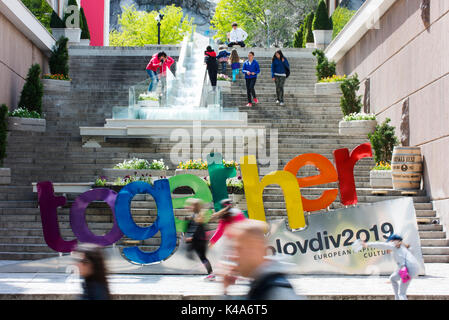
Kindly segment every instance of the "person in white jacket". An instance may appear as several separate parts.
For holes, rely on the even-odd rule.
[[[240,45],[241,47],[245,47],[245,45],[244,41],[247,39],[248,35],[243,29],[239,28],[237,23],[233,23],[231,32],[229,34],[229,38],[230,44],[229,42],[228,47],[232,47],[235,45]]]
[[[397,265],[396,270],[390,275],[390,279],[396,300],[407,300],[406,293],[412,279],[418,276],[419,270],[419,265],[417,260],[408,249],[409,246],[402,242],[403,238],[398,235],[394,234],[387,239],[387,242],[362,242],[362,246],[365,248],[376,248],[386,250],[390,250]],[[401,278],[399,270],[405,266],[411,279],[404,283]]]

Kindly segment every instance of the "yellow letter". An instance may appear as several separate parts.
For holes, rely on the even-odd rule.
[[[288,219],[290,227],[293,230],[305,227],[305,221],[300,190],[297,179],[292,173],[285,171],[274,171],[267,175],[259,182],[258,168],[255,156],[241,156],[240,163],[247,205],[249,218],[257,220],[266,221],[265,212],[263,202],[263,191],[265,187],[271,184],[277,184],[282,188],[286,205]]]

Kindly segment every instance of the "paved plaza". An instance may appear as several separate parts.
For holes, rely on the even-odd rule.
[[[221,282],[207,282],[203,280],[204,276],[194,275],[138,275],[116,274],[110,276],[110,288],[115,299],[149,299],[223,299]],[[357,299],[361,300],[386,299],[393,299],[392,289],[387,276],[354,276],[292,275],[291,280],[297,293],[309,299]],[[61,273],[0,273],[0,299],[76,299],[81,292],[80,280],[72,275]],[[408,292],[408,299],[449,299],[449,264],[426,264],[426,275],[414,280],[410,285]],[[244,295],[248,289],[247,282],[241,281],[230,289],[230,295]],[[0,265],[18,262],[16,261],[1,261]]]

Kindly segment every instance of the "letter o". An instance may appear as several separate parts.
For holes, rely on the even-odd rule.
[[[297,253],[297,249],[296,245],[292,242],[289,242],[285,244],[283,248],[283,252],[286,254],[295,255]],[[293,248],[293,250],[290,254],[287,249],[288,249],[288,246],[292,246]]]

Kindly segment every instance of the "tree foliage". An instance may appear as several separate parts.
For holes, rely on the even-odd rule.
[[[294,40],[293,47],[298,48],[303,48],[303,30],[304,26],[302,24],[297,31],[294,36]]]
[[[179,44],[187,34],[192,30],[193,24],[193,18],[189,18],[187,14],[183,20],[183,13],[182,8],[172,5],[164,7],[162,10],[149,12],[137,11],[134,5],[128,7],[124,7],[122,14],[118,17],[119,30],[113,30],[110,34],[110,46],[143,46],[147,44],[157,44],[158,38],[158,30],[156,18],[161,12],[164,16],[161,22],[161,44]]]
[[[19,102],[17,107],[22,107],[27,109],[31,111],[35,111],[42,115],[42,105],[43,89],[43,85],[40,78],[41,74],[41,68],[39,64],[35,64],[30,67],[26,80],[26,81],[22,90]]]
[[[390,118],[386,118],[386,119],[381,125],[377,124],[375,131],[372,133],[368,134],[368,138],[370,139],[371,145],[374,150],[374,154],[375,162],[378,163],[382,162],[391,163],[391,160],[394,147],[400,144],[395,134],[395,127],[388,124],[391,120]]]
[[[360,86],[360,82],[357,73],[351,77],[348,78],[343,81],[340,86],[343,94],[340,101],[341,109],[345,117],[346,116],[352,113],[359,113],[362,107],[362,103],[361,101],[362,97],[357,95],[357,90],[358,92]]]
[[[307,16],[305,20],[304,31],[303,42],[304,40],[304,47],[306,47],[306,43],[310,43],[314,42],[314,38],[312,30],[312,25],[314,17],[314,12],[310,12]]]
[[[326,4],[324,0],[320,0],[319,4],[314,17],[312,24],[312,30],[332,30],[332,22],[328,15],[328,10]]]
[[[65,28],[64,24],[62,20],[59,16],[54,10],[51,15],[50,26],[52,28]]]
[[[68,38],[62,37],[57,40],[53,48],[49,61],[50,74],[61,74],[67,77],[69,72],[69,68],[68,64],[69,58],[67,46]]]
[[[337,36],[344,27],[353,16],[356,12],[358,10],[350,10],[345,7],[339,6],[337,8],[332,15],[333,27],[333,39]]]
[[[80,11],[80,16],[81,34],[81,39],[90,39],[90,33],[89,29],[83,8],[81,8]]]
[[[292,40],[299,27],[302,23],[306,13],[316,9],[318,0],[220,0],[217,5],[214,16],[211,21],[212,28],[217,32],[214,38],[222,42],[227,41],[227,35],[231,30],[231,24],[236,21],[248,34],[247,43],[252,46],[262,46],[266,45],[267,39],[267,32],[269,28],[270,43],[278,47],[292,46],[294,41]],[[265,13],[266,8],[270,10],[272,14],[266,15]]]
[[[317,49],[312,52],[312,53],[317,59],[316,72],[317,70],[316,75],[317,75],[318,81],[324,78],[333,77],[336,73],[336,64],[333,60],[331,63],[325,55],[325,53],[321,50]]]
[[[22,0],[22,2],[33,14],[40,22],[45,28],[51,32],[50,22],[53,9],[51,7],[47,2],[46,0]]]

